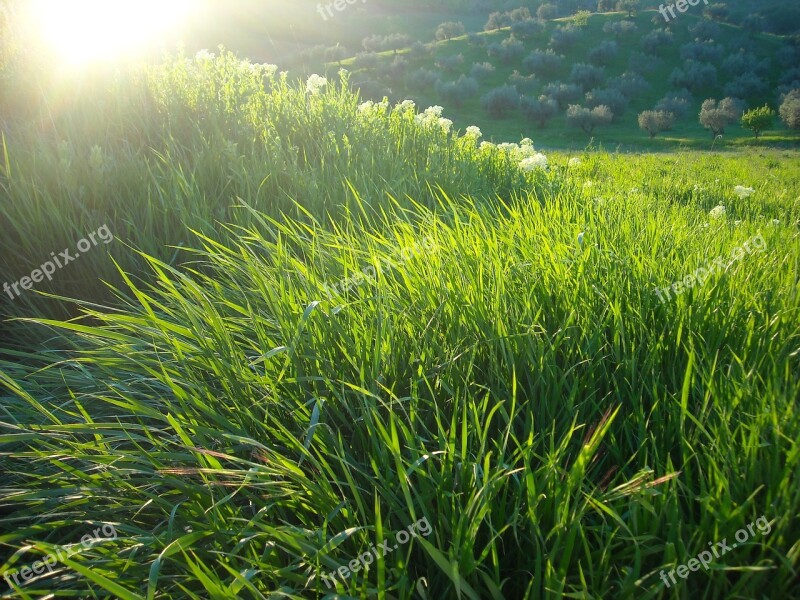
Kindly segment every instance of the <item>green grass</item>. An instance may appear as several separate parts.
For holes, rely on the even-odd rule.
[[[554,27],[565,23],[564,19],[547,22],[545,31],[525,41],[526,50],[522,58],[509,66],[487,56],[486,48],[469,44],[466,36],[437,44],[433,56],[410,61],[409,73],[419,68],[436,69],[435,62],[440,58],[462,54],[464,58],[464,67],[456,72],[442,74],[443,81],[456,80],[462,74],[467,75],[475,62],[493,62],[496,72],[481,83],[480,92],[472,98],[465,98],[461,107],[446,106],[457,128],[463,129],[470,125],[478,125],[488,137],[502,141],[532,136],[542,148],[580,150],[591,142],[601,143],[606,147],[637,151],[665,151],[682,147],[703,150],[728,146],[751,145],[773,147],[796,147],[800,139],[796,131],[786,130],[776,119],[776,129],[756,143],[751,133],[736,124],[728,128],[724,141],[714,143],[713,136],[698,123],[700,104],[707,98],[722,98],[726,75],[719,64],[719,85],[705,89],[696,94],[687,116],[677,121],[673,130],[652,139],[638,127],[637,114],[645,110],[651,110],[660,98],[673,91],[669,85],[669,76],[674,68],[682,66],[680,46],[693,40],[687,28],[699,21],[701,16],[687,13],[673,24],[674,42],[657,54],[662,63],[653,71],[644,75],[651,87],[642,95],[632,99],[626,111],[609,126],[597,128],[593,140],[580,130],[568,127],[563,111],[542,129],[526,121],[519,111],[514,111],[507,118],[491,119],[481,105],[481,96],[492,88],[506,84],[515,69],[526,75],[521,60],[533,49],[546,49]],[[574,64],[588,61],[589,51],[605,40],[614,39],[602,30],[604,23],[622,20],[624,13],[593,14],[583,29],[583,37],[569,50],[558,52],[566,57],[562,69],[550,78],[539,80],[539,87],[525,94],[536,98],[547,83],[557,80],[568,82],[571,69]],[[434,90],[422,92],[409,88],[402,78],[393,78],[387,74],[386,64],[392,60],[392,52],[383,53],[383,65],[375,70],[361,70],[354,73],[357,78],[375,79],[391,89],[390,98],[414,98],[421,105],[445,104]],[[655,11],[643,11],[633,19],[640,29],[636,34],[619,39],[619,55],[605,68],[608,78],[619,75],[628,70],[628,59],[631,53],[641,51],[640,37],[658,27],[651,22]],[[773,59],[773,64],[769,74],[770,90],[775,89],[780,73],[780,67],[774,62],[774,53],[785,41],[782,37],[760,33],[752,39],[753,51],[758,57]],[[722,31],[719,42],[729,46],[736,37],[746,35],[738,26],[720,24]],[[509,29],[480,33],[487,45],[502,41],[510,35]],[[775,105],[776,99],[771,91],[767,97],[748,99],[753,106]],[[339,68],[330,66],[331,73]]]
[[[318,96],[224,56],[211,61],[169,62],[115,92],[75,97],[73,111],[56,119],[58,135],[23,128],[7,135],[0,183],[4,196],[3,276],[17,274],[106,219],[117,237],[112,249],[58,274],[74,278],[75,303],[71,320],[45,318],[52,305],[35,296],[9,309],[27,335],[2,349],[0,377],[0,574],[28,566],[66,544],[77,552],[2,597],[241,598],[377,597],[382,598],[787,598],[797,596],[800,525],[798,378],[800,189],[795,152],[752,150],[738,154],[682,152],[667,155],[549,154],[549,170],[520,171],[517,154],[419,125],[411,111],[382,107],[358,110],[359,98],[333,82]],[[658,577],[763,516],[771,527],[668,590]],[[765,246],[668,303],[654,293],[761,234]],[[330,588],[321,578],[424,518],[431,528]],[[112,523],[118,536],[77,549],[83,534]],[[85,153],[100,141],[111,157],[100,177]],[[64,165],[62,138],[82,150]],[[755,188],[751,197],[736,197],[736,185]],[[723,203],[725,219],[710,219],[709,211]]]

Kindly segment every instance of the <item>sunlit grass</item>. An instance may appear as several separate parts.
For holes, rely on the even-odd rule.
[[[792,597],[797,595],[800,418],[797,413],[798,290],[800,191],[793,154],[628,156],[600,154],[550,157],[550,170],[525,175],[503,154],[418,126],[410,111],[367,116],[353,95],[331,82],[320,96],[225,56],[205,63],[173,61],[154,74],[156,113],[147,120],[126,122],[133,141],[89,136],[77,117],[60,128],[74,161],[59,138],[9,136],[0,183],[15,201],[3,204],[5,278],[23,257],[38,257],[85,233],[100,215],[114,228],[113,258],[96,253],[69,273],[83,316],[69,321],[24,319],[28,344],[42,331],[50,338],[45,348],[6,349],[0,367],[0,524],[0,572],[25,566],[103,523],[113,523],[119,537],[96,544],[4,596],[164,598],[310,598],[334,593],[320,578],[425,516],[433,529],[339,583],[339,597],[427,598],[664,597]],[[668,591],[658,576],[763,515],[773,528]],[[761,232],[766,248],[668,304],[654,293]],[[328,289],[372,265],[377,276],[329,297]],[[89,162],[90,147],[101,142],[109,163]],[[49,305],[14,304],[15,314],[29,316]],[[710,222],[708,211],[725,204],[727,219]],[[736,198],[735,184],[756,189],[750,198]],[[416,246],[396,268],[380,268]],[[101,280],[111,281],[117,292],[104,295]]]

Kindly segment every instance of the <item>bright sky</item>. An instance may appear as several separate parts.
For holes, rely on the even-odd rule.
[[[189,0],[69,0],[32,0],[30,4],[31,23],[43,41],[65,65],[80,66],[94,62],[112,60],[121,56],[134,54],[158,42],[160,36],[172,35],[189,19],[196,4]]]

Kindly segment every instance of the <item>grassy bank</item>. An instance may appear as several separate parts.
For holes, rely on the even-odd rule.
[[[134,134],[94,138],[66,118],[56,134],[6,138],[3,211],[6,272],[25,273],[36,261],[107,222],[117,239],[56,276],[54,287],[82,298],[79,318],[58,321],[40,317],[46,305],[12,304],[12,314],[24,317],[28,345],[4,348],[0,369],[0,567],[10,588],[1,597],[229,598],[233,597],[538,598],[558,596],[640,598],[796,597],[799,535],[798,294],[800,189],[796,153],[621,155],[594,153],[548,155],[546,168],[525,169],[524,157],[545,165],[528,145],[481,146],[476,134],[454,136],[437,111],[364,104],[340,86],[296,86],[235,60],[198,58],[166,65],[141,84],[142,115],[124,123],[95,117],[97,130],[131,127],[142,142],[124,153]],[[679,566],[758,521],[746,541],[683,578]],[[662,302],[657,293],[718,259],[726,265]],[[677,582],[666,587],[660,574],[678,569]],[[95,106],[83,98],[74,105],[88,117]],[[39,334],[49,337],[46,349],[32,347]],[[117,293],[103,292],[102,279],[111,280]],[[52,567],[30,575],[38,560]],[[372,552],[367,571],[357,560]]]

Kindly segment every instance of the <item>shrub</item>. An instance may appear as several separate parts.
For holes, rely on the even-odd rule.
[[[481,63],[474,63],[470,70],[470,76],[478,80],[482,80],[488,78],[495,72],[496,68],[491,63],[487,62],[483,62]]]
[[[725,84],[723,91],[726,96],[741,98],[746,99],[763,97],[767,92],[768,86],[766,81],[754,74],[750,73],[746,73],[737,77]]]
[[[579,100],[582,96],[583,92],[580,86],[573,84],[568,84],[557,81],[547,84],[543,89],[543,93],[548,96],[552,97],[562,109]]]
[[[515,69],[508,79],[508,83],[516,88],[519,93],[527,93],[534,89],[538,84],[535,74],[526,76],[522,75]]]
[[[744,30],[751,34],[756,34],[764,31],[766,23],[764,17],[758,14],[751,13],[742,20],[741,25]]]
[[[582,36],[582,30],[574,25],[564,25],[556,28],[551,36],[550,43],[553,48],[558,51],[567,49],[573,46]]]
[[[524,51],[524,44],[515,38],[513,35],[499,43],[491,44],[488,49],[489,56],[498,58],[502,63],[507,65],[512,63],[520,58]]]
[[[784,95],[781,100],[781,104],[779,108],[779,112],[781,119],[788,128],[797,130],[800,129],[800,89],[795,89]]]
[[[411,44],[411,38],[409,35],[398,33],[388,35],[384,38],[383,49],[388,50],[392,50],[396,56],[398,50],[407,47]]]
[[[337,44],[336,46],[332,46],[325,49],[324,53],[324,57],[327,62],[335,62],[340,64],[342,60],[346,58],[351,55],[347,49],[347,48]]]
[[[680,51],[680,56],[682,60],[690,59],[703,62],[718,62],[722,60],[724,55],[725,49],[723,45],[706,42],[690,42],[681,46]]]
[[[607,65],[617,56],[619,49],[617,42],[612,40],[607,40],[602,42],[596,47],[589,51],[588,56],[589,61],[594,65],[599,66]]]
[[[692,97],[688,90],[684,89],[676,93],[669,94],[659,100],[653,110],[672,113],[677,118],[682,118],[686,116],[690,110]]]
[[[728,73],[733,76],[743,75],[749,73],[764,75],[770,70],[770,62],[767,58],[760,60],[752,53],[741,50],[726,57],[722,63],[722,68]]]
[[[408,79],[408,85],[417,91],[424,92],[434,89],[440,80],[440,75],[437,71],[421,68],[411,73]]]
[[[763,131],[773,127],[774,119],[776,112],[766,105],[762,107],[750,110],[744,113],[741,118],[741,123],[742,127],[749,129],[753,132],[756,140]]]
[[[494,12],[489,15],[488,22],[484,25],[484,30],[487,31],[495,30],[510,26],[511,22],[510,15],[506,12]]]
[[[717,83],[717,69],[713,65],[706,63],[699,63],[695,61],[689,60],[686,61],[683,69],[678,68],[674,69],[670,76],[669,81],[670,85],[675,88],[685,88],[694,93],[695,92],[706,88],[715,86]]]
[[[608,124],[613,120],[613,115],[610,109],[606,106],[598,106],[591,109],[577,105],[570,105],[567,110],[566,115],[567,124],[572,127],[580,128],[588,134],[592,134],[596,127]]]
[[[626,71],[621,75],[609,79],[607,84],[609,88],[613,88],[618,90],[627,98],[633,98],[642,94],[649,90],[651,86],[642,76],[637,73]]]
[[[648,33],[641,37],[641,44],[645,52],[649,54],[656,54],[663,48],[672,44],[674,35],[669,29],[659,28]]]
[[[703,16],[714,21],[726,21],[729,16],[729,9],[724,3],[716,3],[707,6],[703,11]]]
[[[701,20],[687,27],[689,32],[695,40],[705,41],[706,40],[714,40],[719,38],[721,31],[719,25],[709,20]]]
[[[507,115],[507,113],[518,108],[520,100],[519,94],[513,86],[509,85],[504,85],[490,91],[481,98],[481,102],[484,109],[494,118],[501,118]]]
[[[604,68],[582,63],[576,63],[572,68],[570,75],[570,81],[581,86],[585,91],[602,84],[606,77]]]
[[[639,31],[636,24],[630,21],[619,21],[615,22],[608,22],[603,25],[603,32],[612,34],[617,39],[634,34]]]
[[[558,8],[555,4],[549,3],[545,3],[540,6],[537,10],[536,15],[539,19],[545,20],[549,20],[553,19],[557,17],[559,12]]]
[[[448,40],[455,37],[461,36],[465,34],[465,28],[463,24],[459,22],[446,22],[439,25],[435,33],[435,39],[439,41],[444,40]]]
[[[703,102],[699,116],[699,120],[701,125],[712,132],[712,136],[715,136],[724,134],[725,128],[740,119],[742,112],[741,102],[732,98],[725,98],[717,103],[717,101],[712,99],[708,99]]]
[[[628,68],[632,71],[640,73],[649,73],[657,69],[663,62],[663,60],[650,54],[646,54],[639,52],[633,52],[629,55]]]
[[[675,117],[673,113],[662,111],[644,111],[638,115],[638,123],[640,128],[648,132],[651,138],[654,138],[659,132],[671,130],[675,120]]]
[[[362,52],[357,54],[352,65],[358,69],[374,69],[379,64],[379,56],[373,52]]]
[[[436,89],[444,101],[454,106],[459,107],[463,104],[463,99],[475,96],[479,88],[478,83],[475,79],[462,75],[458,80],[444,83],[440,82],[436,83]]]
[[[532,19],[532,16],[528,7],[519,7],[508,12],[509,18],[512,24],[521,22],[526,21]]]
[[[432,48],[429,46],[418,41],[413,43],[410,47],[409,52],[409,56],[413,59],[421,59],[430,56],[432,53]]]
[[[781,66],[785,68],[790,68],[796,65],[800,64],[800,46],[785,44],[780,47],[775,54],[776,59]]]
[[[539,20],[530,18],[525,20],[512,22],[511,29],[512,33],[516,36],[523,39],[530,38],[540,33],[544,30],[544,23]]]
[[[604,89],[593,89],[585,94],[585,103],[587,107],[592,108],[603,105],[608,107],[611,111],[615,118],[624,114],[628,104],[628,100],[619,90],[615,89],[606,88]]]
[[[364,38],[363,37],[362,44],[363,49],[367,52],[376,52],[384,50],[384,36],[380,35],[372,35]]]
[[[486,43],[485,37],[475,32],[467,32],[467,39],[469,44],[476,47],[483,47]]]
[[[396,56],[388,68],[388,72],[391,77],[397,79],[402,78],[407,72],[409,68],[409,62],[402,56]]]
[[[464,58],[462,54],[459,54],[440,58],[436,63],[436,66],[442,70],[448,72],[453,72],[459,70],[463,66]]]
[[[622,11],[626,12],[628,17],[633,17],[636,11],[640,8],[641,0],[619,0],[617,3],[616,8],[618,11]]]
[[[555,99],[545,95],[541,95],[536,99],[525,96],[520,99],[520,109],[525,118],[529,120],[537,123],[539,128],[544,128],[547,122],[553,118],[558,114],[559,106]]]
[[[557,54],[551,49],[544,51],[538,49],[533,51],[523,60],[522,65],[524,70],[542,77],[552,76],[560,69],[564,61],[564,56]]]

